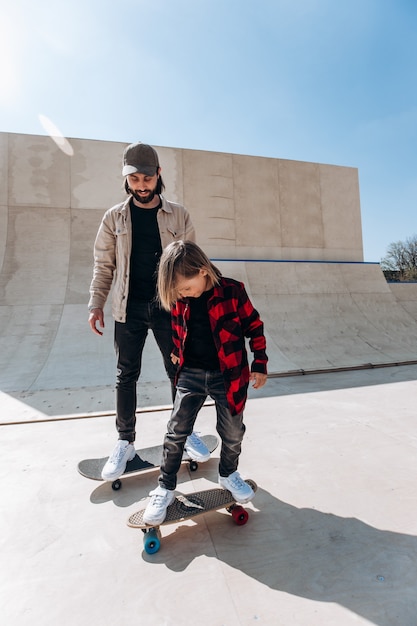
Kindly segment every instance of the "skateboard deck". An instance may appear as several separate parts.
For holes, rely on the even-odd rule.
[[[163,444],[136,450],[136,455],[132,460],[128,462],[124,474],[119,478],[111,482],[113,490],[119,490],[122,484],[120,479],[127,475],[135,473],[139,473],[146,470],[158,468],[162,457]],[[80,461],[78,465],[78,471],[83,476],[94,480],[103,481],[101,474],[104,466],[109,457],[102,457],[104,458],[88,459]],[[200,437],[211,453],[217,448],[219,441],[217,437],[213,435],[207,435]],[[198,462],[192,459],[185,450],[182,459],[183,462],[188,462],[192,472],[198,469]]]
[[[159,550],[161,539],[160,527],[166,525],[178,523],[205,513],[225,508],[231,514],[233,519],[237,525],[243,525],[248,521],[249,514],[241,505],[237,504],[230,491],[220,488],[215,488],[184,495],[178,494],[174,501],[168,506],[165,520],[158,526],[147,525],[143,520],[145,509],[142,509],[134,513],[128,518],[127,525],[133,528],[140,528],[144,533],[144,549],[149,554],[155,553]],[[245,481],[251,486],[254,492],[257,490],[257,484],[252,480],[249,479]]]

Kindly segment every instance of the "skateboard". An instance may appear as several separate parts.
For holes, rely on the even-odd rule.
[[[165,520],[158,526],[147,525],[143,521],[144,508],[132,514],[128,519],[127,525],[133,528],[137,528],[142,530],[144,534],[143,542],[145,552],[149,554],[155,553],[160,549],[161,537],[160,527],[168,524],[178,523],[205,513],[225,508],[232,516],[233,521],[238,525],[244,525],[248,521],[249,513],[240,505],[236,503],[230,491],[220,488],[214,488],[185,495],[177,495],[174,501],[168,506]],[[252,480],[248,479],[245,482],[251,486],[254,492],[257,490],[257,484]]]
[[[146,470],[158,468],[162,457],[163,449],[163,445],[158,445],[150,447],[136,450],[136,455],[132,460],[127,463],[125,471],[121,477],[112,482],[112,489],[116,491],[122,488],[121,478],[127,475],[135,473],[139,473]],[[109,457],[102,457],[104,458],[88,459],[80,461],[78,465],[78,470],[80,474],[90,479],[103,481],[101,474],[103,468]],[[219,441],[217,437],[213,435],[207,435],[200,437],[211,453],[217,448]],[[185,450],[182,459],[183,462],[188,462],[190,471],[196,471],[198,468],[198,462],[190,457]]]

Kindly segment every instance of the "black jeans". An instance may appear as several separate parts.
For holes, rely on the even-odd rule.
[[[239,456],[241,452],[241,445],[245,431],[245,426],[243,422],[243,413],[232,415],[227,402],[223,377],[220,371],[208,371],[200,369],[184,367],[181,371],[178,379],[175,399],[172,414],[167,426],[159,481],[161,485],[170,490],[174,490],[176,486],[177,474],[180,466],[186,439],[191,433],[198,413],[207,397],[210,396],[215,402],[217,417],[216,429],[222,440],[219,468],[219,475],[227,477],[237,469]]]
[[[116,407],[116,427],[119,434],[119,438],[133,442],[135,438],[136,413],[137,401],[137,382],[140,376],[142,361],[142,355],[148,330],[152,331],[163,358],[165,369],[171,382],[172,398],[176,397],[174,384],[177,368],[172,364],[170,356],[173,349],[171,319],[170,313],[160,308],[156,302],[141,302],[129,306],[125,323],[115,322],[114,337],[114,342],[117,360]]]

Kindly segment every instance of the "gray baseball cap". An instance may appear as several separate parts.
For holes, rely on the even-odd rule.
[[[125,176],[136,173],[141,173],[149,176],[153,176],[156,174],[159,167],[159,161],[157,153],[150,145],[139,142],[137,143],[131,144],[125,148],[123,156],[123,164],[122,175]]]

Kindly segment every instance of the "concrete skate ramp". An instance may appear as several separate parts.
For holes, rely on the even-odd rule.
[[[406,308],[399,304],[384,277],[379,264],[356,263],[258,262],[223,262],[216,263],[223,272],[243,280],[264,321],[267,335],[270,373],[286,374],[290,372],[376,366],[391,363],[399,363],[417,360],[417,321],[408,310],[413,313],[412,298],[417,292],[409,292]]]
[[[416,361],[417,327],[415,319],[398,303],[377,264],[243,261],[214,261],[224,274],[243,281],[265,324],[268,346],[270,374],[287,375],[311,371],[375,366]],[[105,335],[100,338],[92,334],[88,328],[86,306],[56,302],[57,284],[53,290],[48,277],[44,275],[44,281],[36,281],[39,304],[15,304],[1,307],[1,390],[48,414],[108,410],[113,408],[115,370],[112,340],[113,322],[107,311]],[[169,403],[169,391],[160,357],[151,335],[146,346],[139,398],[140,405]],[[60,267],[59,254],[47,264],[52,268]],[[62,274],[56,283],[65,284],[70,278]],[[33,283],[28,271],[28,292]]]
[[[105,310],[106,326],[103,337],[96,336],[89,329],[87,308],[88,290],[92,269],[92,248],[99,221],[103,211],[79,212],[61,210],[52,216],[50,209],[10,209],[0,210],[3,239],[0,257],[3,261],[0,277],[0,390],[16,397],[48,414],[106,410],[114,408],[115,360],[113,346],[113,322],[108,306]],[[153,385],[164,381],[162,395],[156,399],[162,403],[170,402],[170,395],[160,357],[152,339],[145,348],[143,380],[146,384],[141,400],[145,406]]]
[[[401,307],[417,322],[417,283],[389,283],[389,287],[394,296]]]
[[[269,371],[278,374],[411,362],[417,358],[417,292],[388,286],[378,265],[363,263],[357,172],[350,168],[166,148],[158,148],[165,165],[167,196],[191,209],[199,242],[211,258],[221,257],[229,260],[216,262],[226,275],[243,280],[264,321],[268,341]],[[26,414],[30,406],[43,415],[113,410],[114,402],[115,362],[113,347],[113,322],[108,307],[105,313],[106,326],[103,338],[92,334],[87,323],[88,288],[91,279],[93,242],[104,210],[121,199],[120,165],[124,144],[72,139],[73,157],[65,156],[48,137],[0,134],[0,303],[0,391],[7,414],[9,398],[22,403],[17,412]],[[159,353],[151,334],[145,348],[138,400],[141,407],[170,402],[170,391]],[[265,178],[254,196],[246,184],[253,171]],[[241,255],[252,260],[239,261]]]
[[[82,220],[81,224],[68,213],[53,219],[40,211],[9,212],[8,237],[4,239],[2,272],[0,276],[4,305],[0,307],[1,344],[0,363],[0,390],[47,414],[72,413],[114,409],[115,361],[113,347],[113,321],[107,309],[105,336],[97,338],[87,326],[86,298],[92,263],[81,250],[91,250],[98,220]],[[411,362],[417,359],[416,285],[388,285],[378,264],[309,262],[214,260],[224,274],[242,280],[264,321],[267,336],[270,373],[282,375],[312,371]],[[151,334],[145,348],[138,405],[165,404],[170,402],[169,388],[155,342]]]

